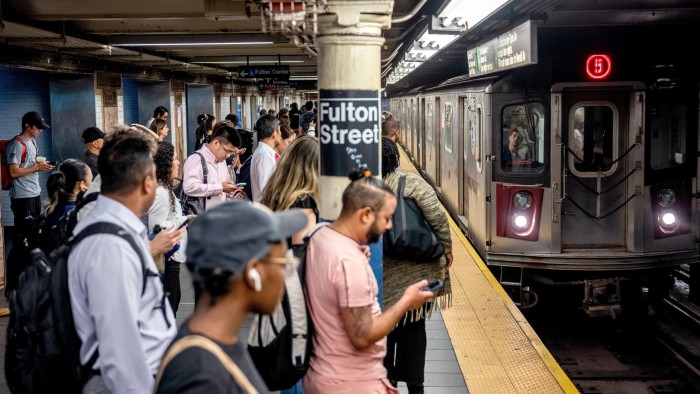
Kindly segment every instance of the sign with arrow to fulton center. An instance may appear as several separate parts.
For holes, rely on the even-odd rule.
[[[264,79],[271,79],[277,81],[288,81],[290,76],[290,71],[289,66],[278,65],[280,66],[242,66],[238,68],[238,73],[241,78],[246,78],[253,79],[257,78]]]

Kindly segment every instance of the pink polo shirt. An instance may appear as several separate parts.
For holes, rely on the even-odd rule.
[[[207,184],[203,183],[203,171],[200,156],[194,153],[189,156],[184,164],[183,189],[187,195],[202,198],[206,198],[206,210],[209,210],[218,205],[228,200],[228,195],[223,192],[222,182],[230,180],[229,174],[225,161],[216,163],[214,155],[205,144],[201,149],[197,151],[203,155],[208,169],[208,175]]]
[[[307,264],[307,283],[310,311],[314,326],[314,350],[310,362],[310,368],[304,378],[304,391],[309,394],[320,393],[382,393],[393,392],[386,380],[387,372],[383,364],[383,359],[386,353],[386,338],[382,339],[367,349],[362,351],[355,349],[348,338],[340,312],[341,307],[362,307],[371,305],[373,317],[382,313],[377,298],[378,286],[368,260],[357,242],[329,227],[323,227],[311,239]]]

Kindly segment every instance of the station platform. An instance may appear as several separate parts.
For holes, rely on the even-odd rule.
[[[452,292],[452,306],[434,313],[426,325],[428,344],[426,359],[425,394],[490,393],[578,393],[577,389],[557,363],[526,320],[450,217],[453,245],[454,262],[451,270]],[[182,296],[177,318],[178,325],[183,323],[194,310],[194,294],[189,274],[183,264],[181,272]],[[5,333],[9,318],[0,318],[0,367],[4,366]],[[401,171],[418,173],[405,152],[401,149]],[[4,368],[0,368],[0,394],[9,393],[4,374]],[[399,383],[400,393],[408,393],[405,384]],[[0,306],[8,306],[5,298],[0,296]]]

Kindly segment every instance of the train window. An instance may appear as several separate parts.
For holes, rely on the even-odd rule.
[[[666,99],[655,102],[650,101],[648,115],[649,113],[650,147],[650,165],[653,170],[659,170],[676,167],[682,165],[686,160],[686,156],[687,137],[686,133],[687,127],[687,109],[685,103],[679,101]]]
[[[544,141],[545,111],[543,104],[539,103],[530,103],[526,106],[521,104],[505,106],[502,115],[502,139],[501,162],[502,169],[508,172],[527,173],[533,173],[542,171],[545,160],[545,145]]]
[[[614,111],[611,106],[585,103],[575,108],[570,119],[568,146],[568,158],[569,168],[576,176],[593,176],[601,171],[603,175],[608,175],[613,173],[617,167],[613,163],[617,158],[617,147],[615,135],[617,131]]]
[[[453,147],[452,122],[452,102],[445,102],[444,124],[445,148],[448,152],[452,152]]]

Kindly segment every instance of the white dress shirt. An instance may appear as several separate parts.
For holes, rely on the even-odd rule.
[[[84,365],[99,347],[99,356],[93,368],[99,369],[106,386],[112,393],[148,393],[153,391],[154,376],[165,351],[176,334],[176,323],[168,301],[164,302],[164,293],[159,276],[148,276],[145,291],[142,295],[144,277],[140,257],[127,241],[118,236],[109,234],[99,234],[88,237],[73,248],[68,259],[68,283],[75,327],[81,340],[80,359]],[[99,222],[109,222],[119,225],[132,236],[144,257],[147,269],[154,274],[158,272],[150,253],[146,227],[136,215],[122,204],[101,194],[94,208],[75,228],[75,235],[91,224]]]
[[[149,232],[153,231],[154,226],[158,225],[163,229],[168,229],[173,227],[178,228],[188,217],[183,215],[181,205],[178,199],[174,197],[173,192],[169,190],[164,186],[159,184],[156,190],[156,196],[154,201],[147,214],[148,230]],[[179,248],[172,256],[173,260],[180,262],[186,262],[187,231],[183,237],[179,244]],[[170,205],[172,200],[175,205]],[[173,197],[171,201],[171,194]]]
[[[203,183],[203,170],[200,156],[193,153],[186,160],[184,165],[183,190],[188,196],[199,197],[201,200],[206,199],[206,209],[207,211],[222,203],[227,201],[229,198],[228,194],[223,192],[222,182],[231,180],[225,161],[217,162],[213,153],[212,153],[205,144],[200,150],[196,151],[202,154],[208,169],[208,175],[207,184]]]
[[[253,195],[252,197],[254,201],[259,202],[262,197],[262,192],[276,167],[277,162],[276,158],[277,154],[274,149],[262,141],[260,141],[257,148],[252,155],[250,171],[251,190]]]

